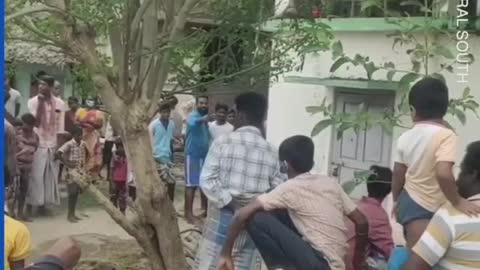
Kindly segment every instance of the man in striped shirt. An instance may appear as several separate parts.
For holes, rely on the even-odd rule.
[[[403,270],[411,269],[420,270],[434,269],[449,270],[467,270],[480,269],[480,216],[468,216],[457,210],[448,202],[437,211],[420,239],[412,249],[413,253]],[[476,141],[468,146],[466,155],[461,166],[461,172],[457,183],[459,194],[464,198],[480,206],[480,141]]]

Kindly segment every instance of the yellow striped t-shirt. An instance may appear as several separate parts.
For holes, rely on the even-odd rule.
[[[480,269],[480,217],[470,217],[455,209],[450,203],[447,203],[437,211],[423,234],[417,244],[413,247],[413,251],[434,269],[443,270],[467,270]],[[480,204],[480,194],[468,199]]]

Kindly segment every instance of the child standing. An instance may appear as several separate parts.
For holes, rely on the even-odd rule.
[[[458,210],[469,215],[480,213],[480,207],[459,196],[453,173],[453,166],[456,159],[457,137],[453,131],[445,126],[443,118],[447,113],[449,102],[448,88],[442,81],[432,78],[425,78],[415,84],[412,88],[408,97],[414,123],[414,127],[400,136],[397,143],[397,157],[394,167],[392,193],[395,204],[394,210],[396,213],[398,222],[403,225],[408,248],[412,248],[426,228],[435,211],[448,200]]]
[[[17,163],[17,167],[20,176],[19,181],[19,187],[16,193],[17,211],[16,217],[20,220],[25,221],[31,221],[29,213],[25,214],[25,202],[29,184],[34,155],[39,145],[39,137],[34,131],[36,119],[32,114],[28,113],[21,116],[21,125],[17,130],[17,152],[16,157]]]
[[[82,140],[83,132],[80,127],[77,126],[71,130],[73,138],[62,146],[56,153],[56,158],[62,161],[66,169],[66,178],[68,194],[68,213],[67,220],[73,223],[79,222],[80,218],[75,215],[76,206],[81,189],[79,185],[74,182],[73,178],[75,174],[81,175],[85,174],[85,167],[87,155],[87,151],[85,143]]]
[[[126,210],[127,204],[127,187],[128,167],[126,155],[122,142],[119,139],[115,144],[115,151],[113,155],[111,166],[112,168],[112,172],[113,192],[111,197],[111,201],[115,206],[119,208],[124,215]]]

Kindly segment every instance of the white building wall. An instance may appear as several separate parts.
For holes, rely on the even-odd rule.
[[[330,103],[333,98],[333,90],[319,85],[311,85],[285,82],[281,80],[271,84],[269,94],[269,107],[267,127],[267,136],[270,141],[278,146],[287,137],[298,134],[309,135],[314,125],[323,118],[320,113],[312,117],[305,111],[305,107],[319,105],[325,96]],[[393,61],[398,69],[410,70],[410,60],[404,52],[399,51],[399,45],[396,51],[392,51],[392,39],[386,37],[384,33],[353,33],[343,32],[335,34],[336,38],[342,41],[345,53],[352,57],[358,53],[371,58],[376,64]],[[467,123],[464,127],[457,119],[447,118],[459,135],[460,142],[458,154],[458,162],[463,157],[466,146],[476,140],[480,140],[480,121],[473,113],[467,113]],[[330,52],[307,56],[302,73],[288,74],[290,75],[325,78],[331,75],[329,70],[333,62]],[[325,130],[313,139],[316,145],[315,162],[315,169],[320,173],[329,173],[329,168],[331,147],[332,143],[332,128]],[[468,42],[477,62],[470,66],[469,84],[476,99],[480,104],[480,50],[480,38],[471,36]],[[443,73],[446,78],[452,99],[461,96],[466,85],[457,82],[456,74]],[[366,78],[365,73],[362,67],[352,67],[347,70],[345,66],[335,73],[335,77],[352,78]],[[400,128],[395,128],[392,149],[395,149],[396,138],[403,132]],[[379,72],[375,74],[374,79],[386,80],[385,73]],[[432,70],[436,69],[435,62],[431,66]],[[394,79],[398,80],[401,75],[397,75]],[[408,125],[412,124],[407,117]],[[450,45],[455,48],[453,41]],[[392,164],[394,158],[392,150]]]

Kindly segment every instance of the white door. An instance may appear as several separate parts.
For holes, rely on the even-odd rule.
[[[331,174],[339,179],[340,183],[344,183],[355,179],[354,174],[357,171],[362,171],[367,170],[373,165],[390,167],[392,136],[379,125],[370,129],[357,132],[350,130],[344,132],[340,139],[338,139],[336,130],[334,128],[333,145],[333,150],[331,160]],[[366,111],[374,113],[381,113],[387,110],[393,110],[394,102],[394,95],[386,93],[368,94],[364,94],[350,93],[346,91],[338,91],[336,94],[335,111],[339,113],[354,113],[362,111]],[[366,184],[359,184],[350,195],[354,198],[359,198],[366,195]]]

